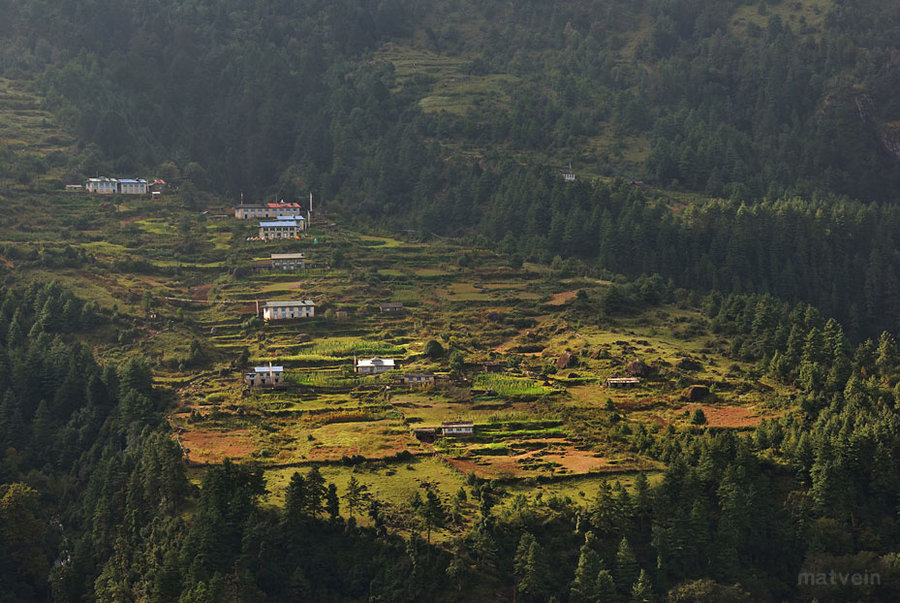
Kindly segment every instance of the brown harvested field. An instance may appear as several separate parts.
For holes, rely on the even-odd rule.
[[[622,470],[629,467],[623,467],[623,465],[610,465],[610,458],[599,457],[595,456],[593,452],[576,450],[568,450],[561,454],[547,454],[542,457],[542,460],[558,463],[570,473],[588,473],[594,471],[609,469]]]
[[[196,301],[207,301],[208,297],[208,293],[212,286],[211,284],[207,284],[199,287],[194,287],[192,291],[192,298]]]
[[[557,293],[552,295],[550,300],[544,303],[545,305],[554,306],[559,306],[563,305],[577,295],[577,290],[568,291]]]
[[[549,438],[545,440],[530,440],[530,442],[542,441],[550,445],[546,448],[505,455],[475,455],[465,458],[447,459],[448,463],[461,472],[468,473],[472,471],[481,478],[521,478],[553,475],[562,473],[576,475],[609,471],[633,470],[641,468],[641,464],[636,462],[623,462],[608,457],[598,456],[594,452],[576,449],[569,441],[559,438]],[[510,448],[516,448],[513,443]]]
[[[197,429],[182,434],[181,441],[189,461],[196,463],[222,463],[225,458],[240,459],[247,456],[258,450],[251,440],[249,430],[244,429],[232,430],[226,432]]]
[[[555,474],[580,475],[593,473],[627,471],[641,468],[637,463],[612,463],[610,458],[596,457],[591,452],[573,451],[557,454],[547,454],[537,458],[531,453],[513,456],[481,457],[474,459],[448,459],[448,463],[454,468],[464,474],[474,472],[476,476],[484,479],[503,478],[522,478],[542,476],[550,476]],[[551,470],[548,466],[539,469],[524,468],[521,463],[534,462],[554,463],[559,466]]]
[[[774,418],[775,415],[769,414],[756,414],[754,409],[745,407],[717,406],[694,404],[688,404],[676,410],[677,413],[693,413],[695,409],[701,408],[706,417],[708,426],[715,427],[731,427],[735,428],[746,427],[754,427],[758,425],[763,418]]]

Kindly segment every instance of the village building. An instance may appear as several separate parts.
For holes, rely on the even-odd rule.
[[[148,184],[146,180],[142,179],[119,179],[118,182],[119,190],[117,191],[121,194],[140,195],[148,194]]]
[[[140,179],[118,179],[105,177],[89,178],[85,185],[85,190],[92,193],[108,195],[118,194],[139,195],[148,193],[148,184],[146,180]]]
[[[301,217],[303,210],[299,203],[289,203],[281,202],[279,203],[251,204],[241,204],[235,207],[235,218],[242,219],[276,219],[280,217]]]
[[[265,387],[276,387],[282,384],[283,380],[283,366],[273,366],[270,364],[267,366],[262,366],[256,367],[250,372],[244,374],[244,382],[248,384],[252,387],[260,386]]]
[[[388,303],[384,303],[379,305],[380,312],[385,313],[402,313],[405,309],[403,303],[393,302]]]
[[[262,309],[264,321],[297,319],[304,318],[313,318],[315,309],[315,303],[309,300],[295,301],[270,301],[264,304]]]
[[[259,227],[259,238],[263,240],[268,240],[292,238],[297,238],[305,227],[303,218],[302,217],[297,220],[292,220],[282,219],[271,221],[260,222]]]
[[[388,359],[376,357],[366,360],[358,360],[358,362],[354,356],[354,369],[357,374],[380,374],[395,369],[395,361],[392,359]]]
[[[84,190],[84,186],[80,184],[67,184],[64,189],[68,192],[80,192]]]
[[[408,385],[433,385],[435,381],[435,375],[432,373],[406,373],[399,378],[401,382]]]
[[[300,270],[305,267],[305,253],[290,253],[278,254],[274,253],[270,255],[271,265],[274,270],[291,271]]]
[[[474,434],[474,423],[470,421],[454,421],[452,422],[442,422],[441,429],[443,436],[468,436]]]
[[[611,377],[606,379],[606,383],[607,387],[633,387],[639,385],[641,381],[639,377]]]
[[[242,204],[235,207],[235,217],[239,219],[259,219],[268,217],[265,205],[259,204]]]
[[[87,181],[84,188],[89,192],[100,194],[106,194],[111,195],[117,193],[117,182],[115,179],[104,177],[99,178],[92,178]]]

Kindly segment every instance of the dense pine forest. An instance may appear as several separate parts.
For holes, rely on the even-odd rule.
[[[238,2],[231,0],[0,0],[0,79],[21,82],[75,142],[38,154],[10,135],[0,143],[0,222],[0,601],[337,601],[510,600],[536,601],[900,601],[900,352],[894,335],[900,327],[900,4],[886,0],[598,0],[495,2],[416,0]],[[201,240],[202,219],[179,217],[174,264],[157,269],[153,254],[108,263],[99,251],[47,245],[29,251],[9,213],[87,177],[111,173],[152,175],[167,180],[176,200],[171,217],[251,199],[317,200],[333,217],[357,228],[399,233],[418,244],[448,239],[500,254],[504,271],[542,265],[549,279],[578,281],[578,294],[561,311],[576,329],[669,308],[698,313],[731,370],[791,394],[779,412],[741,430],[708,426],[701,410],[687,427],[630,421],[608,398],[602,419],[579,428],[652,462],[662,477],[652,482],[638,469],[627,488],[612,477],[579,498],[507,494],[509,484],[470,473],[452,500],[443,499],[426,483],[405,508],[417,520],[405,531],[390,529],[392,506],[358,486],[330,483],[314,462],[292,474],[280,505],[270,504],[262,467],[226,460],[192,472],[172,431],[179,392],[153,376],[162,363],[139,344],[118,355],[97,342],[129,345],[141,333],[159,334],[156,297],[127,291],[134,316],[52,278],[55,270],[181,278],[192,254],[209,263],[191,274],[190,286],[240,280],[232,262],[248,234],[234,227],[221,250]],[[221,372],[248,364],[212,354],[212,331],[189,319],[191,355],[168,362],[187,371]],[[84,244],[93,224],[124,247],[137,230],[111,222],[106,208],[54,227],[63,239]],[[390,277],[336,249],[328,259],[374,298]],[[439,352],[454,378],[464,376],[466,364],[454,325],[444,324]],[[536,319],[507,322],[513,334],[534,335]],[[452,259],[462,270],[479,257],[462,253]],[[582,421],[563,404],[558,421]],[[512,369],[529,360],[524,350],[506,363]],[[259,326],[251,320],[233,326],[244,334]],[[834,578],[863,575],[861,585]],[[485,322],[503,324],[495,311]]]

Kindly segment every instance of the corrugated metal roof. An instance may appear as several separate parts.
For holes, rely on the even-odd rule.
[[[260,227],[296,227],[298,222],[291,220],[281,220],[283,221],[278,221],[260,222]]]
[[[393,359],[384,359],[376,357],[366,360],[360,360],[357,362],[357,366],[394,366],[395,364]]]
[[[266,308],[287,307],[310,306],[315,306],[314,302],[310,300],[299,300],[295,301],[270,301],[265,303],[263,307]]]
[[[270,367],[266,366],[260,367],[254,367],[254,371],[257,373],[267,373],[271,371],[274,372],[283,372],[283,366],[274,366]]]
[[[270,260],[278,260],[282,259],[286,260],[295,259],[305,259],[305,253],[286,253],[282,254],[274,253],[270,255]]]

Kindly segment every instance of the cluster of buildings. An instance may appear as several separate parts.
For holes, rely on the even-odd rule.
[[[253,370],[244,374],[244,382],[251,386],[278,387],[283,383],[283,366],[273,366],[271,363],[267,366],[254,367]],[[354,372],[361,375],[372,375],[379,374],[396,369],[395,359],[375,357],[359,360],[354,356]],[[397,379],[398,383],[414,386],[421,386],[434,385],[436,376],[432,373],[407,373],[402,375]]]
[[[242,199],[241,205],[235,207],[234,218],[246,220],[260,219],[258,240],[288,239],[297,238],[307,229],[309,222],[309,212],[305,218],[299,203],[278,203],[244,204]],[[314,317],[316,304],[311,300],[267,301],[261,308],[262,317],[266,322],[310,318]],[[270,362],[269,366],[257,366],[243,375],[244,382],[251,387],[262,387],[275,388],[284,387],[284,366],[273,366]],[[296,271],[308,267],[304,253],[272,253],[268,261],[254,261],[253,267],[259,270]],[[376,375],[395,370],[397,366],[394,359],[375,357],[367,359],[353,357],[353,371],[359,375]],[[397,377],[395,382],[414,387],[426,387],[435,383],[435,374],[428,372],[409,372]],[[439,430],[441,435],[473,435],[474,426],[470,421],[443,422],[441,428],[429,430],[433,436]],[[406,312],[402,303],[385,303],[379,305],[380,313],[397,314]]]
[[[282,201],[278,202],[258,204],[241,204],[235,207],[234,214],[235,218],[247,220],[254,219],[260,220],[258,228],[258,240],[290,239],[298,238],[302,232],[306,230],[309,222],[309,211],[305,217],[300,203]]]
[[[66,190],[72,192],[84,191],[95,194],[106,195],[145,195],[149,193],[154,197],[160,196],[167,183],[157,178],[151,182],[144,179],[97,177],[88,179],[84,185],[66,185]]]

